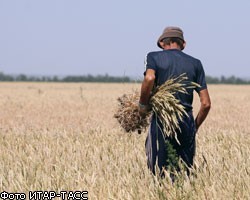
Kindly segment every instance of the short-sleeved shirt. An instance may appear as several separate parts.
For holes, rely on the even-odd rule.
[[[175,78],[184,73],[186,73],[188,80],[199,84],[201,87],[195,89],[198,93],[202,90],[208,88],[206,83],[204,70],[201,61],[191,56],[186,54],[180,50],[176,49],[170,49],[166,50],[148,53],[145,60],[145,71],[148,69],[153,69],[156,74],[156,78],[155,82],[157,86],[161,85],[171,78]],[[193,94],[193,89],[187,89],[188,94],[182,94],[178,93],[176,96],[180,101],[182,105],[184,105],[187,110],[192,110]]]

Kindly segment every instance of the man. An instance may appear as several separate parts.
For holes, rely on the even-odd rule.
[[[151,52],[147,54],[145,65],[146,70],[145,70],[143,82],[141,86],[141,94],[139,104],[139,109],[142,116],[147,112],[151,92],[154,86],[158,86],[162,84],[170,78],[176,77],[186,72],[189,81],[198,83],[201,87],[195,89],[199,95],[200,101],[200,109],[194,121],[193,112],[192,114],[193,91],[194,89],[188,89],[188,94],[177,94],[176,98],[178,98],[188,114],[188,117],[184,117],[183,122],[179,122],[181,131],[176,133],[180,143],[179,145],[174,138],[165,138],[162,132],[161,124],[155,115],[152,116],[148,135],[146,141],[147,164],[151,171],[155,174],[155,167],[157,164],[161,172],[164,168],[168,168],[168,159],[167,154],[169,150],[165,146],[167,140],[175,150],[177,155],[186,163],[188,167],[192,167],[195,151],[195,137],[196,133],[208,114],[211,104],[209,95],[205,79],[205,75],[201,61],[182,52],[186,44],[184,39],[183,32],[179,27],[166,27],[157,42],[158,47],[162,48],[164,51]]]

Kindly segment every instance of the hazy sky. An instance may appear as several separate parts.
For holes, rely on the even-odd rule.
[[[183,51],[201,60],[207,75],[219,76],[223,75],[228,76],[233,75],[243,77],[250,77],[250,0],[244,0],[235,1],[221,0],[200,1],[196,0],[182,1],[174,1],[160,0],[156,1],[136,0],[117,1],[113,0],[93,0],[89,1],[85,0],[0,0],[0,71],[9,74],[17,74],[22,73],[36,75],[75,75],[94,74],[127,75],[137,77],[141,77],[144,67],[144,58],[147,52],[160,50],[155,43],[166,26],[180,26],[183,30],[187,45]]]

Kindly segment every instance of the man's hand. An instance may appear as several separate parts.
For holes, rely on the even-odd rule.
[[[144,116],[145,118],[150,109],[149,105],[144,105],[139,102],[138,107],[140,116],[144,118]]]

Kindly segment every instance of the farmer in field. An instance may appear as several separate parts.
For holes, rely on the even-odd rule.
[[[163,33],[158,39],[157,44],[159,48],[163,49],[163,51],[151,52],[147,54],[145,62],[145,68],[144,79],[141,86],[141,92],[139,104],[139,111],[142,116],[149,111],[149,101],[152,89],[156,86],[162,85],[166,81],[171,78],[176,77],[184,73],[186,73],[188,80],[199,84],[201,87],[194,89],[199,94],[200,102],[200,109],[194,121],[192,109],[193,95],[193,89],[188,89],[188,94],[177,93],[176,97],[185,108],[186,112],[188,113],[188,117],[184,116],[183,122],[179,122],[181,132],[177,130],[177,135],[179,143],[173,138],[166,138],[162,132],[162,126],[157,116],[153,115],[152,117],[148,135],[146,141],[146,146],[147,164],[151,171],[155,174],[155,167],[158,166],[162,174],[164,168],[168,170],[168,165],[170,165],[168,155],[169,148],[166,148],[166,142],[170,144],[176,153],[176,155],[184,161],[188,167],[192,167],[195,153],[195,139],[196,133],[208,114],[211,105],[206,83],[204,70],[201,61],[182,52],[186,44],[184,39],[183,32],[179,27],[168,27],[164,29]]]

